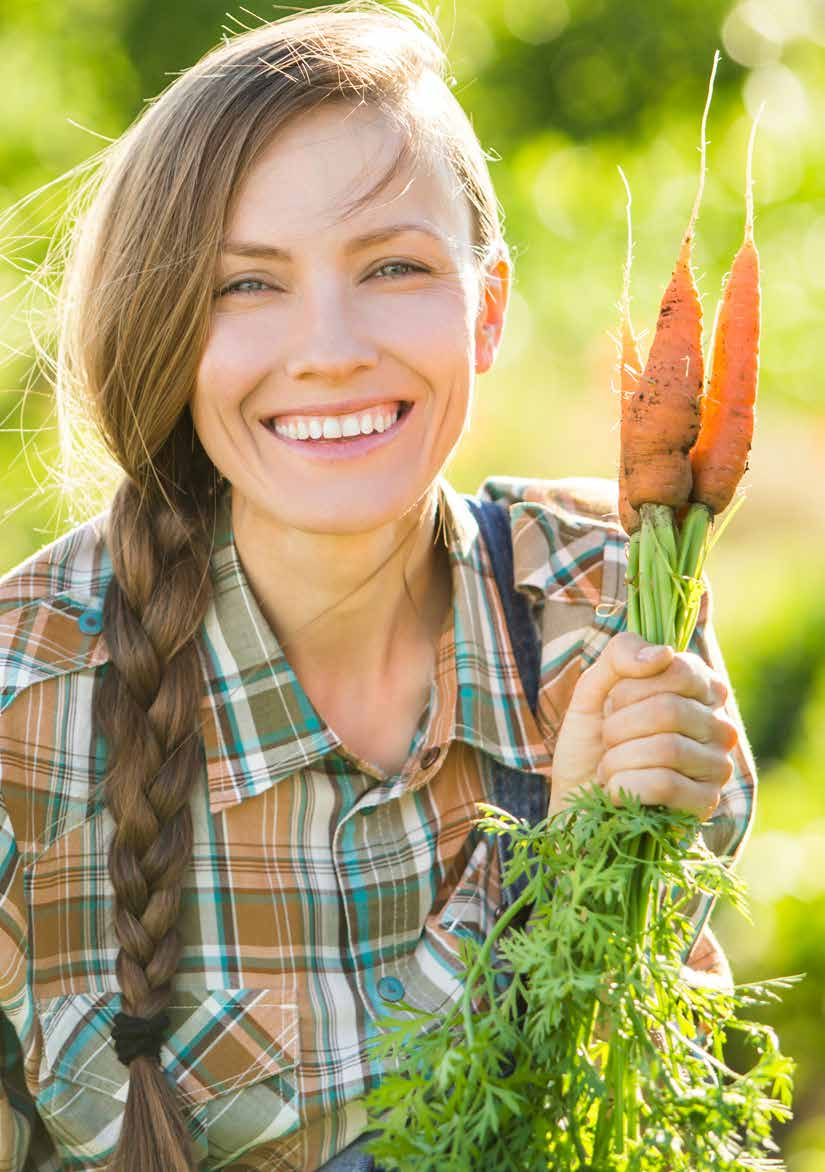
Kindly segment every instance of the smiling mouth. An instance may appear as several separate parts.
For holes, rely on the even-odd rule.
[[[325,437],[299,439],[286,436],[276,430],[276,426],[281,416],[276,416],[262,421],[265,427],[279,438],[290,440],[290,442],[315,446],[334,445],[344,445],[386,434],[395,429],[398,425],[412,409],[413,404],[408,401],[401,401],[397,417],[390,426],[380,433],[375,427],[371,433],[360,432],[353,436]],[[305,418],[325,418],[324,416],[308,416]],[[326,418],[337,418],[331,415]]]

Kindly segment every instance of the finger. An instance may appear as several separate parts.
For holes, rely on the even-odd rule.
[[[624,631],[612,637],[594,663],[584,670],[578,680],[568,709],[581,715],[602,715],[606,698],[619,681],[629,677],[638,680],[649,678],[663,671],[676,654],[672,648],[666,645],[651,644],[633,632]],[[655,648],[652,659],[636,659],[637,653]]]
[[[603,712],[605,717],[646,697],[669,691],[698,701],[713,709],[721,707],[727,698],[728,688],[720,676],[698,656],[690,652],[674,652],[672,661],[659,672],[639,678],[623,678],[617,681],[609,693]]]
[[[695,781],[713,783],[721,786],[730,778],[733,768],[733,763],[729,755],[716,746],[700,743],[679,733],[661,733],[628,741],[614,746],[604,754],[596,772],[596,780],[601,784],[608,782],[613,775],[622,771],[660,767],[677,772]]]
[[[713,745],[730,753],[738,742],[738,729],[723,711],[715,711],[696,700],[670,692],[662,692],[623,707],[606,718],[603,723],[602,732],[605,750],[626,741],[663,732],[680,733],[702,743]]]
[[[720,796],[719,787],[707,783],[695,782],[674,771],[663,768],[626,770],[613,776],[605,787],[615,806],[620,804],[623,792],[637,796],[643,805],[661,805],[671,809],[697,815],[703,821],[711,815],[719,804]]]

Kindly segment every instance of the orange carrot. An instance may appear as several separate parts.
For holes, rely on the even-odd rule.
[[[761,111],[761,106],[752,126],[748,151],[746,185],[746,218],[744,240],[736,255],[725,285],[715,327],[711,374],[707,391],[701,401],[701,425],[697,442],[690,453],[693,481],[691,498],[706,505],[713,514],[721,513],[728,505],[745,470],[753,434],[759,362],[760,308],[759,258],[753,237],[752,155],[755,133]]]
[[[691,244],[703,189],[705,170],[705,128],[719,53],[715,54],[701,129],[701,161],[699,187],[671,280],[662,299],[656,330],[641,380],[629,403],[623,428],[622,463],[629,504],[638,511],[645,502],[679,508],[687,502],[692,485],[692,470],[688,455],[698,436],[700,421],[699,399],[704,383],[702,344],[702,307],[690,264]]]
[[[629,404],[637,388],[643,365],[637,337],[634,333],[630,316],[630,273],[632,261],[632,242],[631,195],[628,182],[620,166],[619,171],[627,192],[627,206],[628,240],[621,305],[622,321],[619,348],[621,410],[621,449],[625,447],[625,424]],[[641,528],[641,517],[628,501],[624,463],[620,458],[618,482],[618,504],[620,520],[625,533],[629,536]]]

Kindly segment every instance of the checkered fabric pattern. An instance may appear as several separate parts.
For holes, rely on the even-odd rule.
[[[486,479],[476,496],[508,508],[514,554],[514,588],[526,596],[542,649],[536,718],[524,696],[491,566],[466,498],[440,477],[439,509],[452,572],[453,606],[442,628],[432,688],[401,771],[392,777],[351,751],[311,703],[256,603],[232,540],[230,489],[223,496],[211,567],[214,595],[198,638],[204,685],[200,709],[205,766],[193,793],[194,849],[184,882],[180,926],[184,943],[160,1062],[178,1093],[204,1169],[314,1171],[352,1142],[367,1126],[362,1097],[382,1076],[367,1048],[382,1015],[403,1000],[431,1011],[449,1007],[460,993],[460,936],[488,934],[500,896],[496,850],[474,827],[477,801],[491,799],[493,762],[551,778],[554,744],[577,678],[625,624],[626,539],[617,520],[615,483],[599,478],[544,480],[499,476]],[[91,726],[92,687],[110,658],[102,632],[102,603],[112,571],[100,515],[52,543],[0,580],[0,1073],[0,1172],[103,1168],[117,1142],[129,1073],[117,1060],[109,1030],[122,1002],[115,973],[114,897],[105,862],[113,823],[99,797],[106,752]],[[732,691],[726,709],[741,731],[734,771],[705,835],[713,850],[734,861],[742,851],[752,820],[757,771]],[[726,675],[713,629],[710,590],[706,592],[691,648]],[[705,924],[690,962],[719,972],[725,961]],[[704,926],[708,908],[697,909],[697,927]]]

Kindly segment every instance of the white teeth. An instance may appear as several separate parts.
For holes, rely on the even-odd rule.
[[[394,424],[400,413],[400,409],[390,411],[377,411],[333,417],[310,417],[293,421],[286,425],[275,423],[275,431],[279,434],[295,439],[333,439],[351,437],[361,434],[368,435],[374,431],[382,433]]]

